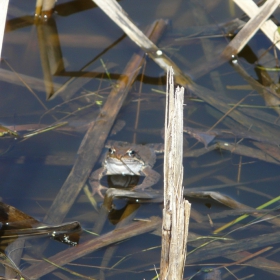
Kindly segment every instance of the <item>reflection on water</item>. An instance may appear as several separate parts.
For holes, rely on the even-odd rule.
[[[185,270],[185,277],[190,277],[202,268],[195,263],[206,263],[217,269],[212,272],[224,278],[227,271],[215,264],[223,262],[232,263],[245,257],[239,251],[247,251],[246,256],[253,250],[279,243],[274,228],[279,225],[277,218],[272,219],[278,212],[277,201],[271,204],[269,214],[262,209],[252,214],[253,209],[278,196],[279,135],[278,92],[279,78],[278,65],[269,41],[259,31],[251,40],[238,57],[238,64],[218,61],[218,57],[230,39],[223,32],[224,24],[238,17],[247,22],[236,6],[233,10],[231,1],[141,1],[141,5],[134,0],[118,2],[142,31],[158,18],[170,19],[170,23],[157,45],[187,74],[195,80],[196,85],[186,90],[185,99],[184,125],[188,131],[184,136],[184,188],[218,192],[230,196],[244,206],[232,210],[211,199],[190,198],[192,209],[187,262],[194,267]],[[58,2],[53,17],[47,22],[33,19],[34,3],[10,2],[0,68],[0,94],[1,100],[0,125],[13,137],[1,139],[1,196],[3,201],[42,221],[53,204],[72,168],[85,132],[102,112],[103,106],[131,58],[139,49],[91,0]],[[99,234],[99,244],[106,241],[105,234],[117,228],[130,228],[124,238],[117,241],[117,231],[113,233],[105,248],[100,246],[98,250],[83,248],[83,257],[70,259],[81,265],[66,267],[88,277],[101,278],[100,273],[111,279],[135,278],[150,279],[155,276],[154,265],[158,268],[160,259],[160,222],[149,219],[153,216],[161,216],[161,203],[134,203],[121,199],[114,202],[115,208],[109,213],[102,206],[102,199],[96,195],[93,205],[83,189],[75,199],[64,221],[79,221],[86,230],[92,230]],[[125,127],[109,139],[145,144],[162,142],[161,131],[164,124],[165,96],[165,75],[162,69],[147,57],[118,115],[118,119],[125,120]],[[56,259],[58,253],[65,254],[66,246],[46,237],[38,242],[31,239],[25,244],[20,267],[29,273],[40,277],[43,270],[36,261],[43,257]],[[219,236],[230,232],[227,248],[221,239],[202,248],[192,251],[202,243],[192,241],[200,236],[213,236],[213,231],[243,215],[251,214],[247,218],[220,232]],[[238,279],[254,273],[268,278],[266,270],[257,269],[260,259],[256,256],[256,261],[232,271]],[[64,121],[69,122],[67,126],[35,135],[24,141],[14,140],[13,133],[23,135],[37,129]],[[85,232],[81,237],[80,244],[90,245],[95,236]],[[248,226],[242,230],[232,231],[250,222],[267,217],[269,221]],[[163,158],[159,156],[154,166],[155,170],[162,175]],[[143,234],[130,236],[134,222]],[[154,193],[162,191],[163,183],[162,178],[153,188]],[[50,271],[46,264],[46,274],[42,279],[55,279]],[[264,252],[260,252],[268,268],[276,265],[265,258]],[[62,209],[68,199],[67,194],[58,203]],[[192,279],[201,279],[207,273],[203,270]],[[264,244],[260,239],[260,234],[269,234],[261,240],[275,240]],[[78,256],[78,245],[68,255]],[[269,279],[278,279],[275,271],[270,272]],[[92,147],[92,155],[99,153],[98,147]],[[270,260],[277,261],[277,253],[270,255]],[[202,28],[207,37],[202,37],[198,27]],[[110,186],[112,177],[102,182]],[[93,169],[101,167],[101,159]],[[115,266],[110,270],[102,268]],[[118,176],[122,181],[125,176]]]

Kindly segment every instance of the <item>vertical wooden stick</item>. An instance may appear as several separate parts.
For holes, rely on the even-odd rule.
[[[186,255],[186,248],[190,210],[190,203],[183,198],[183,188],[182,184],[183,176],[183,168],[182,164],[183,156],[183,112],[184,88],[177,87],[174,94],[173,70],[170,66],[167,75],[166,106],[165,129],[164,174],[164,205],[163,214],[162,237],[162,243],[160,279],[172,279],[176,280],[183,279],[184,267]]]

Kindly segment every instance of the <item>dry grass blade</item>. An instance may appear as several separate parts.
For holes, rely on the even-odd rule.
[[[93,0],[131,39],[134,42],[141,48],[162,68],[167,72],[170,66],[173,68],[174,74],[178,80],[177,82],[182,85],[188,84],[192,82],[190,78],[185,76],[183,80],[179,81],[179,77],[184,76],[183,72],[181,71],[179,67],[154,44],[132,21],[117,2],[112,0]]]
[[[120,221],[117,225],[115,230],[116,230],[125,226],[131,223],[135,217],[137,212],[137,209],[141,206],[137,203],[133,203],[135,204],[128,204],[120,219]],[[101,267],[108,267],[110,262],[113,257],[119,246],[116,244],[115,246],[111,246],[107,248],[104,254],[103,259],[101,263]],[[105,272],[103,268],[101,271],[100,269],[100,279],[105,278]],[[115,264],[114,268],[116,266]]]
[[[5,137],[7,136],[12,137],[17,139],[21,137],[20,136],[15,130],[13,130],[12,126],[11,128],[1,125],[0,126],[0,137]]]
[[[242,249],[241,248],[240,252],[234,252],[233,254],[229,254],[225,256],[223,254],[222,256],[227,258],[236,262],[246,261],[247,265],[254,266],[252,267],[260,268],[276,275],[280,275],[279,269],[279,263],[267,259],[263,257],[257,257],[253,254],[246,251],[242,251]],[[207,259],[207,252],[205,252],[209,249],[211,252],[211,248],[207,248],[207,247],[218,246],[224,244],[221,240],[217,239],[214,244],[209,244],[202,249],[206,255],[201,254],[201,259],[196,258],[198,262],[203,261],[206,257]],[[195,244],[202,244],[199,240],[203,240],[204,238],[194,233],[189,232],[190,238],[188,243],[191,247]],[[192,260],[192,253],[188,258],[188,263],[194,263],[196,262]],[[197,255],[200,252],[196,252]],[[250,240],[253,241],[253,238]],[[252,257],[255,257],[253,260]]]
[[[162,68],[166,71],[171,66],[173,67],[176,83],[188,87],[194,94],[220,111],[228,115],[241,124],[247,129],[251,128],[252,131],[265,136],[269,131],[269,136],[275,135],[274,139],[279,139],[277,130],[265,125],[262,125],[258,122],[242,113],[235,108],[231,108],[228,104],[235,103],[234,101],[216,92],[195,84],[189,76],[185,75],[175,63],[152,43],[144,35],[126,15],[121,7],[114,1],[107,0],[103,1],[97,0],[96,2],[104,12],[118,24],[129,37],[148,53],[151,58]],[[119,19],[124,17],[125,18],[124,22],[120,21]],[[138,29],[133,35],[131,34],[134,29]],[[219,60],[226,62],[226,60],[220,57]],[[113,12],[114,10],[119,17],[115,16]],[[112,4],[112,8],[110,11],[109,5]],[[231,55],[228,55],[227,59],[230,59]],[[135,38],[136,34],[139,38]]]
[[[256,142],[254,142],[252,143],[256,146],[267,155],[268,155],[280,162],[280,151],[278,145],[277,147],[269,144]]]
[[[196,95],[220,111],[226,114],[233,119],[255,134],[263,137],[263,139],[266,138],[268,142],[278,144],[280,143],[279,139],[280,137],[279,129],[277,129],[272,126],[265,124],[243,114],[240,110],[236,108],[234,110],[227,104],[237,103],[232,99],[224,96],[217,92],[208,89],[198,85],[194,84],[195,85],[189,85],[189,87],[194,93]]]
[[[1,276],[0,275],[0,279],[13,280],[18,279],[20,278],[15,278],[19,276],[21,277],[20,279],[30,280],[30,278],[23,274],[17,264],[15,264],[13,260],[1,253],[0,256],[0,262],[5,268],[5,278]],[[19,250],[18,247],[17,249]]]
[[[249,216],[248,214],[245,214],[228,223],[218,229],[217,228],[214,232],[215,234],[220,232],[229,227],[243,220]],[[280,198],[280,196],[277,197],[263,204],[256,208],[257,210],[266,208],[266,207],[271,205],[272,204],[276,202],[279,202]]]
[[[280,162],[275,159],[271,156],[269,155],[265,152],[261,150],[255,149],[251,147],[239,144],[232,143],[220,141],[218,143],[217,141],[216,147],[219,149],[227,150],[233,153],[258,159],[264,161],[279,165],[280,163]]]
[[[26,85],[27,83],[29,87],[35,90],[41,91],[45,91],[45,84],[43,80],[29,76],[4,69],[0,69],[0,80],[6,82],[11,83],[17,85],[26,87]],[[54,83],[53,84],[54,90],[58,90],[61,86],[60,84]],[[22,82],[25,81],[25,83]]]
[[[92,63],[96,62],[96,58],[90,62],[88,63],[81,69],[77,72],[80,74],[78,78],[76,77],[72,77],[66,82],[58,89],[57,89],[49,99],[49,100],[53,100],[55,98],[59,95],[64,99],[70,100],[70,99],[77,90],[78,89],[83,88],[83,86],[95,77],[96,77],[101,74],[104,70],[103,66],[100,66],[94,69],[91,74],[92,74],[91,77],[86,78],[87,73],[83,73],[85,69],[91,65]],[[112,62],[108,62],[106,65],[106,69],[110,69],[116,66],[116,64]]]
[[[157,46],[150,40],[149,40],[147,36],[145,36],[139,28],[135,26],[121,7],[117,2],[118,1],[106,0],[93,0],[115,23],[123,29],[123,30],[132,40],[134,42],[139,46],[144,49],[148,52],[152,50],[157,52]]]
[[[276,31],[278,27],[277,26],[272,20],[267,20],[266,22],[262,24],[260,28],[266,35],[276,46],[279,50],[280,46],[279,42],[280,38],[280,34],[277,32]],[[258,14],[259,10],[259,8],[258,7],[254,1],[234,0],[234,1],[248,16],[252,18]]]
[[[29,138],[36,135],[47,132],[51,130],[53,130],[59,128],[68,124],[68,122],[62,122],[52,125],[41,128],[38,129],[28,133],[24,134],[23,137],[24,139]]]
[[[63,270],[74,276],[79,277],[79,279],[85,279],[92,280],[96,280],[96,278],[85,276],[87,275],[83,275],[67,268],[60,266],[55,263],[52,262],[45,258],[43,258],[43,260],[58,268],[59,269]]]
[[[269,75],[263,70],[259,70],[260,72],[260,76],[264,79],[261,81],[265,84],[263,85],[261,84],[248,74],[244,68],[238,63],[233,63],[233,68],[237,71],[239,75],[243,77],[245,81],[247,81],[254,90],[257,91],[264,100],[267,106],[272,107],[279,115],[279,106],[280,102],[278,94],[274,87],[272,86],[273,82]]]
[[[241,30],[229,44],[225,49],[223,53],[221,54],[226,58],[227,58],[231,55],[235,55],[239,53],[250,39],[251,39],[261,26],[269,17],[279,5],[280,4],[280,0],[268,0],[260,9],[258,14],[253,18],[249,20]]]
[[[57,265],[61,266],[65,264],[88,254],[94,251],[112,244],[126,239],[135,236],[151,231],[157,228],[161,223],[161,219],[154,217],[148,222],[136,222],[124,227],[117,230],[114,230],[106,234],[96,238],[83,243],[78,246],[65,250],[49,258],[49,261]],[[48,263],[40,263],[30,267],[23,271],[24,274],[29,275],[36,279],[56,269],[56,267]]]
[[[227,257],[232,254],[262,247],[266,246],[270,246],[276,244],[280,242],[280,238],[279,233],[276,233],[260,235],[261,236],[246,238],[242,239],[228,243],[222,243],[218,242],[218,244],[213,244],[212,242],[200,247],[199,250],[195,250],[192,254],[187,255],[188,259],[188,263],[194,263],[200,261],[211,259],[220,256]]]
[[[11,64],[6,60],[5,61],[5,62],[8,66],[15,74],[17,77],[24,85],[32,94],[41,106],[46,110],[47,110],[47,108],[45,104],[44,104],[33,90],[26,82],[27,81],[23,80],[23,76],[18,74],[13,68]]]

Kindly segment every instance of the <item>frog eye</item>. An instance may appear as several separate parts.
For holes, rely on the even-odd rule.
[[[115,153],[115,149],[113,148],[109,148],[108,150],[110,154],[114,154]]]
[[[133,150],[129,150],[128,149],[127,154],[131,157],[135,156],[136,152]]]

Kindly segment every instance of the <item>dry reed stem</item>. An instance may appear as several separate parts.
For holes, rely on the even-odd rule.
[[[2,47],[3,43],[4,31],[6,22],[6,18],[7,14],[9,0],[1,0],[0,3],[0,59],[1,57]]]
[[[36,1],[35,12],[35,16],[40,16],[41,14],[43,2],[43,0],[38,0]]]
[[[62,266],[72,261],[76,260],[93,252],[99,249],[141,234],[149,232],[154,230],[160,225],[161,221],[158,217],[151,217],[149,222],[136,222],[118,229],[109,232],[96,238],[91,238],[75,247],[72,247],[65,250],[61,251],[55,255],[51,256],[48,260],[57,265]],[[58,268],[47,262],[40,261],[24,270],[23,269],[23,273],[33,279],[37,279]]]
[[[178,87],[174,93],[173,71],[171,66],[167,74],[166,107],[165,130],[164,172],[164,205],[163,214],[162,237],[161,268],[160,279],[183,279],[184,267],[186,255],[186,248],[190,211],[190,203],[183,198],[183,188],[182,184],[183,176],[183,168],[182,164],[183,154],[183,111],[184,91],[183,87]]]
[[[225,49],[222,54],[223,57],[227,58],[231,55],[235,55],[238,54],[254,35],[258,30],[275,10],[279,5],[280,4],[280,0],[268,0],[258,11],[258,13],[246,23],[244,27],[239,32],[235,37],[228,45]],[[277,28],[273,31],[277,33]],[[242,1],[246,3],[250,1]],[[274,40],[272,42],[276,43]],[[273,36],[272,40],[275,37]],[[241,3],[240,1],[239,4]]]
[[[106,2],[109,6],[112,2],[111,12],[108,7],[103,7],[102,2],[99,7],[117,24],[122,28],[133,41],[136,40],[131,35],[132,32],[127,32],[127,29],[138,29],[137,33],[133,34],[138,37],[137,42],[160,67],[166,71],[171,65],[174,72],[176,83],[185,86],[197,96],[221,112],[226,113],[230,110],[230,117],[237,121],[248,129],[249,127],[252,131],[256,131],[260,134],[267,134],[276,139],[279,131],[268,126],[260,125],[260,123],[236,110],[232,111],[228,104],[229,99],[216,92],[203,87],[196,84],[192,81],[191,77],[183,73],[179,67],[166,55],[158,48],[155,51],[153,42],[150,44],[151,47],[149,51],[145,48],[150,45],[147,43],[148,38],[143,38],[145,36],[127,16],[121,6],[114,1],[106,0]],[[226,58],[222,57],[218,58],[225,61],[231,58],[231,54],[229,51]],[[99,5],[100,0],[94,1]],[[126,17],[126,20],[122,21],[122,17]],[[141,44],[142,38],[145,43]],[[115,12],[115,17],[111,14]],[[130,27],[126,27],[128,23]]]
[[[191,79],[188,77],[181,78],[185,75],[184,74],[179,67],[152,42],[132,21],[125,12],[122,8],[116,1],[112,0],[93,0],[115,23],[129,36],[131,40],[135,43],[143,50],[163,69],[167,72],[170,66],[172,66],[174,72],[177,77],[178,81],[176,81],[180,84],[186,85],[192,83]]]
[[[266,36],[270,39],[272,43],[274,43],[277,48],[280,49],[280,35],[278,31],[278,27],[272,20],[268,20],[262,24],[260,28]],[[258,13],[259,12],[259,8],[256,4],[255,2],[251,1],[238,0],[234,0],[235,3],[251,18],[255,17]]]
[[[50,17],[51,17],[56,1],[57,0],[38,0],[36,1],[35,12],[35,16],[38,17],[42,16],[45,20],[46,19]]]

